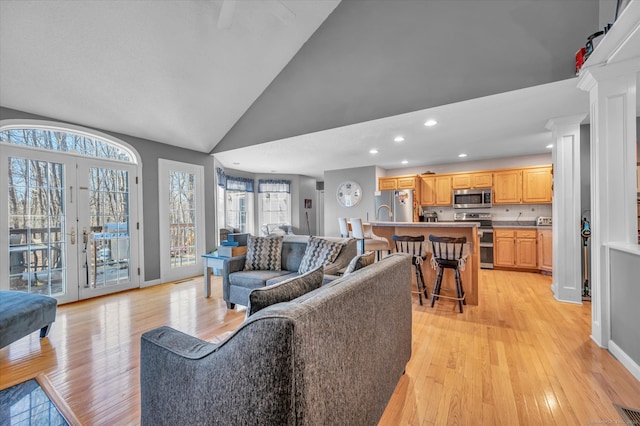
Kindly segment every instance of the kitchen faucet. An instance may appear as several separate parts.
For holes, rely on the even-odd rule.
[[[383,204],[379,206],[376,211],[376,220],[379,220],[379,212],[382,207],[387,208],[389,211],[389,218],[392,219],[393,215],[392,210],[390,206],[385,204]]]

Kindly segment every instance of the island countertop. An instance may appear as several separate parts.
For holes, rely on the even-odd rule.
[[[454,222],[450,221],[428,222],[402,222],[380,221],[370,221],[366,223],[373,226],[396,227],[417,227],[436,228],[451,227],[460,228],[479,227],[481,223],[477,222]]]
[[[467,305],[478,305],[479,275],[480,265],[478,229],[480,222],[393,222],[385,221],[370,221],[364,224],[365,235],[369,230],[376,236],[386,238],[393,249],[392,235],[425,236],[428,260],[421,265],[429,294],[431,290],[436,277],[436,272],[431,266],[429,259],[431,255],[431,245],[428,240],[429,235],[457,237],[465,237],[468,245],[468,253],[466,267],[460,271],[466,296]],[[443,293],[447,294],[446,288],[451,289],[456,288],[453,284],[453,272],[449,270],[445,272],[443,287]],[[444,299],[437,302],[438,308],[455,309],[455,304],[448,303]]]

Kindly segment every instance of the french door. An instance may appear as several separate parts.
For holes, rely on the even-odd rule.
[[[60,304],[139,286],[138,258],[136,165],[11,146],[2,146],[0,156],[0,196],[8,208],[0,209],[0,222],[7,225],[0,227],[0,288],[49,295],[57,298]]]

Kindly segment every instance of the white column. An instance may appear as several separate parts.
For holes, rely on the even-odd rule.
[[[587,114],[551,119],[545,126],[552,131],[553,145],[553,202],[552,206],[553,226],[553,282],[551,287],[557,301],[582,304],[582,273],[581,269],[582,251],[582,246],[580,234],[581,214],[581,203],[580,194],[581,190],[580,171],[580,124]]]
[[[579,80],[578,87],[590,93],[591,145],[591,220],[592,235],[591,239],[592,253],[591,259],[592,329],[592,339],[602,347],[607,347],[610,337],[610,262],[607,244],[612,242],[635,243],[637,230],[636,215],[636,164],[636,82],[640,63],[636,60],[622,62],[604,67],[596,67],[586,70]]]

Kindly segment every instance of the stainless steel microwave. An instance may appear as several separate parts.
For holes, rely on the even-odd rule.
[[[486,208],[492,207],[492,191],[491,187],[486,189],[476,189],[454,190],[453,193],[453,207],[457,209]]]

